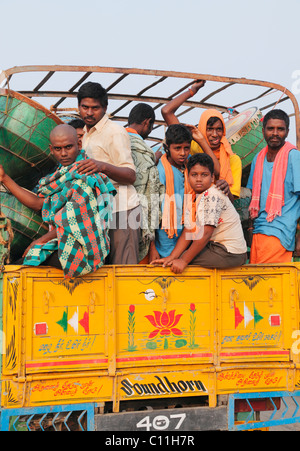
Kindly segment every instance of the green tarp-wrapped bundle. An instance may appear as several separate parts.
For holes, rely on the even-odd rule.
[[[41,177],[51,172],[54,168],[56,164],[50,153],[49,146],[49,139],[50,133],[54,127],[63,122],[57,117],[41,105],[28,98],[10,90],[0,89],[0,161],[8,175],[12,178],[20,185],[29,189],[33,188]]]
[[[9,220],[14,234],[14,238],[11,244],[10,251],[10,260],[13,262],[21,258],[24,252],[29,245],[48,231],[48,227],[43,222],[41,214],[30,209],[21,204],[15,197],[8,193],[2,192],[0,194],[0,208],[2,212]]]
[[[63,122],[57,116],[38,103],[20,94],[8,89],[0,89],[0,163],[8,175],[20,185],[30,190],[34,189],[40,178],[50,173],[55,169],[56,163],[49,150],[50,134],[54,127]],[[9,218],[15,238],[11,244],[11,261],[21,258],[24,251],[32,241],[44,234],[47,230],[42,221],[41,215],[25,207],[12,196],[0,188],[0,210],[3,216]]]

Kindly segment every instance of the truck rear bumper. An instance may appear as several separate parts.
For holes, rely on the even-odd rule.
[[[122,432],[122,431],[162,433],[171,431],[175,433],[217,430],[239,431],[269,428],[300,423],[300,391],[291,392],[285,391],[275,392],[239,393],[229,395],[228,405],[214,408],[208,407],[199,407],[150,410],[126,412],[98,414],[95,403],[90,403],[50,406],[10,409],[1,409],[0,414],[0,431],[15,430],[72,430]],[[244,400],[247,407],[243,409],[246,414],[242,423],[236,421],[236,407],[239,400]],[[272,407],[267,411],[261,412],[261,418],[257,420],[254,405],[259,405],[263,399]]]
[[[96,415],[95,420],[95,424],[96,430],[107,431],[131,431],[152,432],[175,431],[181,432],[186,431],[197,431],[224,430],[228,430],[228,411],[227,406],[217,407],[218,408],[202,407],[154,410],[137,412],[127,412],[115,414]]]

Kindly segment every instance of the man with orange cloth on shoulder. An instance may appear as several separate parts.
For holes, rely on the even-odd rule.
[[[267,144],[253,160],[247,187],[252,190],[252,198],[249,210],[253,224],[249,227],[253,234],[250,259],[250,263],[256,264],[261,263],[290,263],[295,249],[295,256],[300,255],[300,236],[296,240],[297,223],[300,216],[300,179],[299,175],[300,161],[300,152],[290,143],[286,141],[289,131],[289,117],[283,110],[275,109],[266,114],[263,121],[263,134]]]

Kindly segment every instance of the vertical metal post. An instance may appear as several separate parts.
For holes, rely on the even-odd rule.
[[[3,333],[3,279],[4,263],[7,256],[7,247],[4,245],[7,241],[7,237],[8,233],[5,231],[6,225],[6,218],[1,215],[1,209],[0,212],[0,267],[0,380],[2,373],[2,365]],[[0,385],[0,400],[1,398],[1,384]]]

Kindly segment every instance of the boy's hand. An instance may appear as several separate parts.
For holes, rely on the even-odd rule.
[[[170,266],[170,265],[173,260],[173,258],[170,258],[170,256],[162,258],[161,258],[151,261],[150,264],[153,265],[161,266],[163,267]]]
[[[188,264],[182,259],[176,259],[172,261],[170,267],[171,265],[171,271],[176,274],[180,274],[184,271]]]
[[[206,81],[204,80],[195,80],[195,81],[190,87],[191,90],[196,94],[200,88],[201,88],[205,85]]]
[[[193,140],[197,142],[198,142],[205,139],[203,135],[200,130],[196,126],[188,124],[185,124],[186,126],[190,131],[192,135]]]
[[[171,271],[176,274],[178,274],[182,273],[188,264],[182,259],[181,258],[175,259],[169,256],[164,258],[158,259],[151,262],[151,264],[156,265],[162,265],[162,267],[170,267]]]

